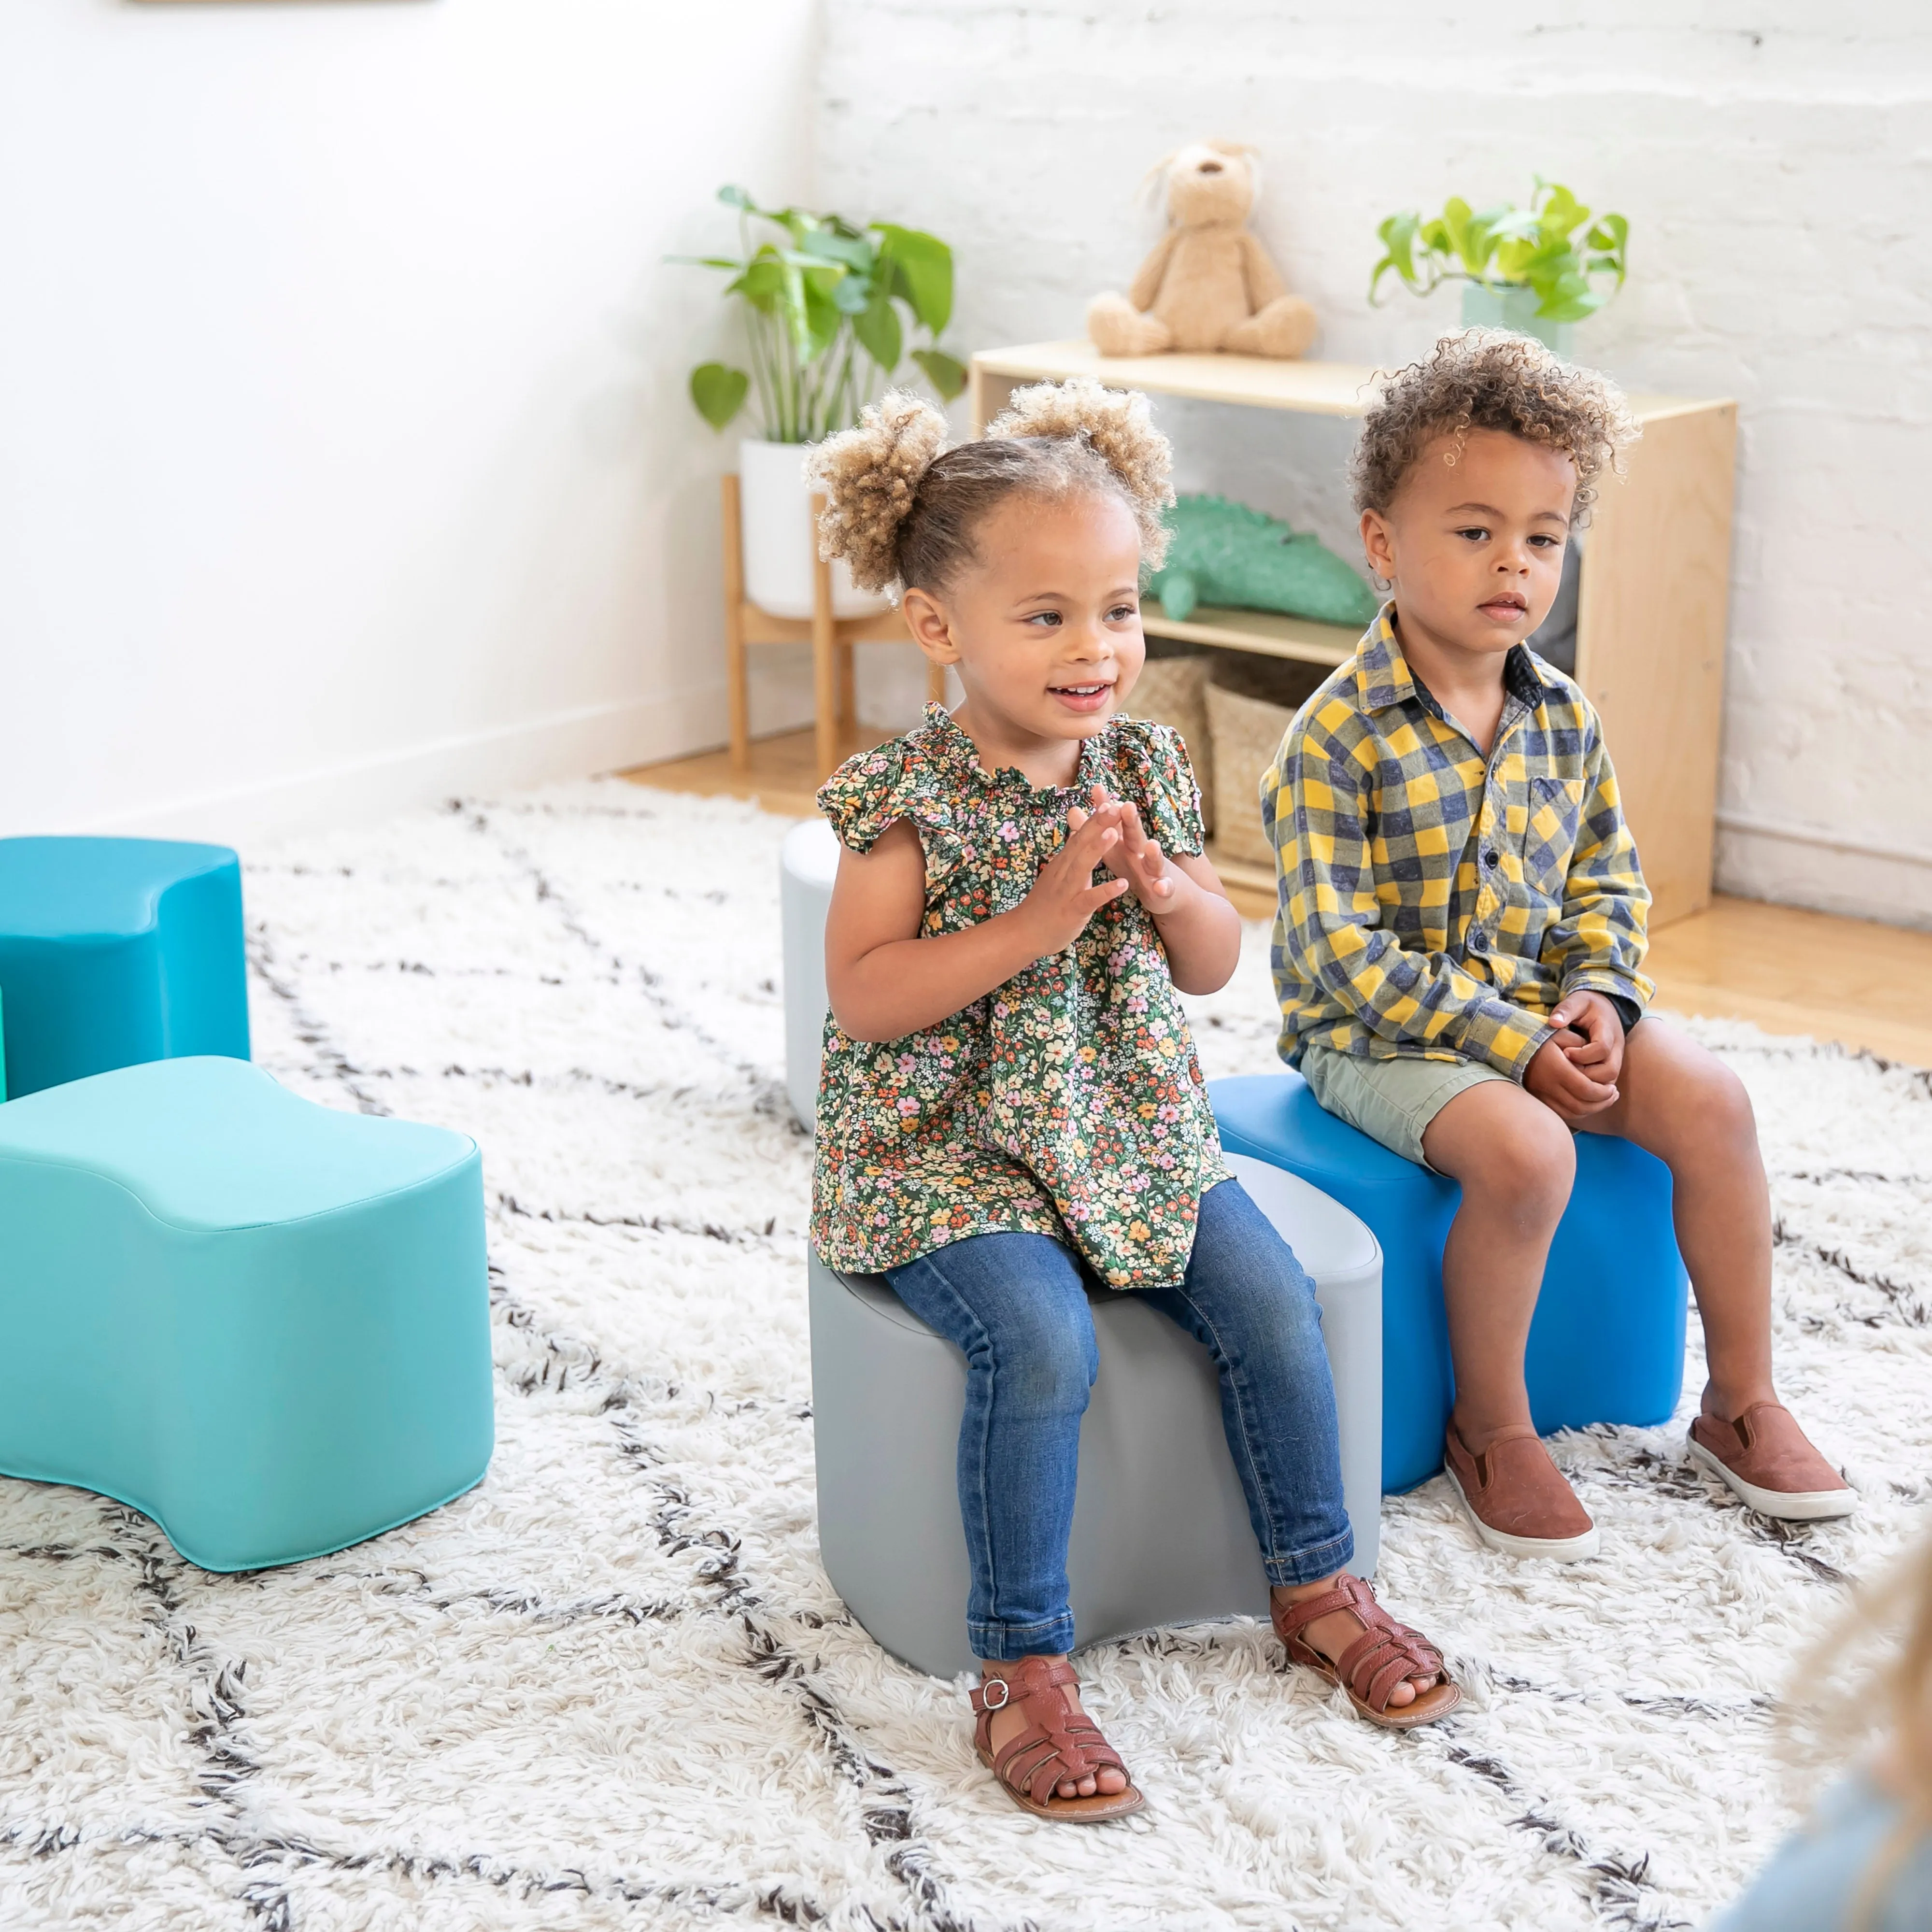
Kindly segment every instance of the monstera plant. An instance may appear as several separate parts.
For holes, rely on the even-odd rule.
[[[860,226],[837,214],[760,208],[742,188],[725,186],[718,198],[738,212],[740,246],[738,255],[682,258],[730,275],[724,292],[738,299],[748,340],[749,371],[718,361],[693,370],[689,392],[698,412],[717,430],[728,425],[754,391],[764,440],[780,443],[811,443],[852,424],[909,358],[945,400],[958,395],[966,383],[963,364],[938,346],[952,308],[952,253],[945,243],[922,231],[881,221]]]
[[[1628,222],[1619,214],[1594,214],[1565,186],[1538,178],[1528,207],[1502,204],[1476,212],[1460,196],[1450,199],[1439,215],[1426,220],[1416,210],[1390,214],[1378,229],[1385,251],[1372,272],[1369,298],[1372,304],[1384,277],[1392,272],[1414,293],[1426,296],[1445,280],[1465,280],[1465,322],[1502,320],[1544,336],[1593,314],[1615,295],[1625,279]]]

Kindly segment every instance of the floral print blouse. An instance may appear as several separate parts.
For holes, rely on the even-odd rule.
[[[852,1272],[883,1272],[958,1239],[992,1232],[1027,1231],[1070,1242],[1101,1281],[1122,1290],[1178,1285],[1189,1262],[1201,1194],[1228,1175],[1201,1072],[1154,921],[1130,892],[1102,908],[1070,949],[1042,958],[940,1024],[887,1043],[854,1041],[828,1016],[818,1100],[812,1240],[827,1264]],[[926,936],[959,931],[1018,904],[1066,833],[1067,813],[1096,784],[1138,808],[1144,824],[1168,854],[1198,854],[1204,844],[1198,790],[1178,734],[1168,728],[1120,716],[1083,744],[1073,787],[1035,788],[1018,770],[984,770],[970,736],[937,704],[914,731],[846,762],[823,787],[818,800],[842,842],[862,854],[898,819],[913,824],[926,856]]]

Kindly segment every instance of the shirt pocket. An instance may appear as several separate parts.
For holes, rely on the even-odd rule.
[[[1579,833],[1586,785],[1585,778],[1536,776],[1528,779],[1526,819],[1521,850],[1523,879],[1531,890],[1550,900],[1561,902]]]

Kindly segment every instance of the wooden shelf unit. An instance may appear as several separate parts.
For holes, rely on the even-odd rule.
[[[1710,902],[1734,484],[1736,403],[1640,394],[1628,398],[1644,436],[1626,454],[1627,476],[1604,477],[1581,554],[1576,677],[1601,716],[1628,818],[1640,845],[1658,927],[1704,909]],[[976,432],[1005,406],[1012,388],[1028,382],[1090,375],[1108,386],[1242,406],[1344,418],[1363,413],[1378,372],[1368,365],[1286,361],[1216,354],[1106,358],[1082,340],[1042,343],[976,353],[970,367],[970,401]],[[1346,662],[1358,642],[1353,630],[1258,612],[1202,610],[1184,625],[1157,614],[1144,621],[1148,634],[1324,664]]]
[[[1168,617],[1158,598],[1143,606],[1142,627],[1145,634],[1330,666],[1340,665],[1353,656],[1361,634],[1353,626],[1340,626],[1262,611],[1198,606],[1185,622]]]

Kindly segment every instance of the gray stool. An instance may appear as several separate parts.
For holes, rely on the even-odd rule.
[[[964,1624],[969,1575],[954,1472],[966,1375],[964,1355],[906,1309],[880,1277],[841,1275],[813,1258],[810,1266],[810,1312],[820,1546],[830,1580],[861,1625],[887,1650],[922,1672],[949,1678],[974,1666]],[[1100,1354],[1100,1375],[1084,1419],[1068,1574],[1078,1640],[1084,1645],[1155,1627],[1268,1612],[1268,1590],[1221,1423],[1217,1381],[1206,1351],[1134,1294],[1103,1292],[1091,1298]],[[1356,1537],[1355,1571],[1372,1574],[1378,1555],[1382,1419],[1381,1249],[1363,1222],[1310,1185],[1275,1167],[1234,1156],[1228,1165],[1315,1280],[1337,1396],[1345,1502]]]

